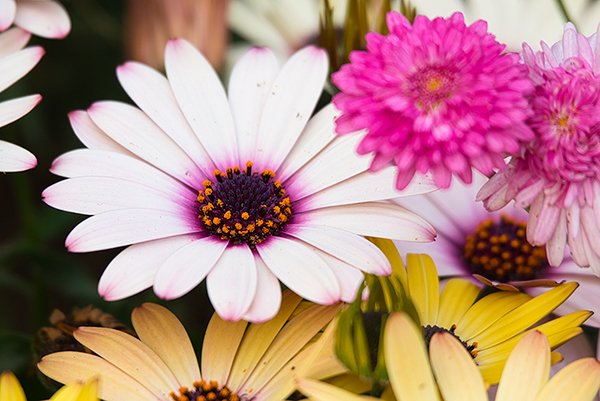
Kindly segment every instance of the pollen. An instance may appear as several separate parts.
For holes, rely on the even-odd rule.
[[[199,219],[209,233],[234,244],[247,243],[251,248],[264,241],[269,237],[278,233],[289,223],[293,213],[293,208],[291,199],[280,181],[275,179],[275,172],[268,169],[256,172],[252,171],[253,163],[248,160],[243,171],[237,166],[225,169],[225,174],[220,170],[214,170],[214,180],[205,180],[197,195]]]
[[[182,387],[176,392],[172,391],[169,395],[172,401],[245,401],[248,399],[233,392],[226,386],[220,386],[218,382],[212,381],[199,380],[194,382],[192,388]]]
[[[500,282],[530,280],[536,278],[539,273],[548,267],[546,256],[544,248],[530,245],[526,239],[526,223],[518,221],[503,214],[498,221],[487,219],[480,223],[473,233],[467,236],[463,249],[463,258],[472,273],[482,275],[489,279]]]

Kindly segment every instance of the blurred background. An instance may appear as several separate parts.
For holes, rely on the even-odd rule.
[[[143,60],[161,70],[164,41],[171,36],[185,36],[200,47],[225,78],[232,59],[241,54],[245,41],[274,47],[281,58],[307,43],[318,41],[320,1],[316,0],[250,0],[246,1],[206,0],[135,0],[129,1],[89,0],[63,0],[72,22],[72,31],[65,40],[47,40],[33,37],[30,44],[41,44],[47,53],[34,70],[0,96],[5,99],[41,92],[44,99],[31,113],[0,131],[1,138],[27,148],[38,157],[38,165],[35,169],[17,174],[0,174],[0,370],[12,370],[19,376],[30,400],[43,399],[49,395],[37,378],[31,350],[34,334],[40,327],[49,325],[49,317],[55,307],[67,313],[73,308],[93,304],[128,325],[132,308],[146,301],[167,304],[182,320],[199,350],[203,331],[212,313],[205,286],[201,285],[181,299],[164,303],[149,290],[123,301],[105,302],[97,294],[96,285],[104,269],[121,249],[82,254],[67,253],[63,242],[69,232],[83,217],[49,208],[41,200],[41,191],[59,179],[48,172],[53,159],[66,151],[81,147],[68,122],[67,112],[86,108],[95,101],[112,99],[130,102],[116,80],[115,67],[129,59]],[[414,2],[418,10],[431,16],[447,15],[454,10],[464,10],[470,20],[480,17],[490,18],[490,29],[508,43],[511,50],[518,50],[518,37],[525,35],[527,40],[545,39],[551,43],[560,37],[565,17],[554,0],[514,0],[499,2],[486,1],[490,7],[481,8],[479,2],[423,0]],[[588,35],[598,20],[598,1],[568,0],[570,11]],[[334,26],[343,21],[345,0],[328,2],[337,7],[333,14]]]

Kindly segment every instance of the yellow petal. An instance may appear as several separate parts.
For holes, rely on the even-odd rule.
[[[435,333],[430,342],[430,356],[432,368],[443,397],[445,401],[488,401],[486,388],[480,373],[470,354],[460,342],[451,333]]]
[[[0,376],[0,401],[26,401],[26,398],[23,389],[15,375],[9,371],[5,371]]]
[[[551,312],[568,298],[579,285],[576,283],[565,283],[535,297],[512,311],[508,313],[497,321],[489,328],[472,338],[473,341],[477,342],[482,349],[495,345],[508,339],[528,328],[532,325]]]
[[[98,383],[97,379],[93,379],[84,384],[78,383],[67,385],[58,390],[52,397],[50,401],[98,401]]]
[[[325,383],[308,379],[298,379],[297,382],[298,389],[312,400],[317,401],[364,401],[371,400],[375,401],[376,399],[371,397],[360,396],[335,386]]]
[[[437,271],[434,263],[429,255],[421,254],[407,254],[407,261],[408,281],[409,295],[418,313],[422,325],[435,325],[438,317],[439,297],[439,281]]]
[[[598,393],[600,389],[600,361],[593,358],[584,358],[571,363],[560,371],[546,384],[538,395],[535,401],[562,401],[566,400],[573,401],[592,401]]]
[[[441,327],[449,328],[458,323],[463,316],[474,303],[480,291],[480,288],[468,280],[460,279],[450,279],[445,285],[441,295],[438,318],[436,324]]]
[[[439,401],[439,396],[430,367],[422,332],[405,313],[394,313],[388,319],[384,333],[384,349],[386,365],[390,382],[397,399],[404,401]]]
[[[380,248],[390,262],[392,269],[393,275],[397,277],[400,281],[404,289],[408,289],[408,281],[406,269],[403,262],[402,258],[398,251],[397,247],[395,245],[392,241],[388,239],[369,237],[368,239]]]
[[[497,390],[496,401],[532,400],[548,380],[550,369],[550,352],[548,340],[545,335],[538,331],[533,331],[528,334],[519,342],[510,355],[507,361]]]
[[[193,347],[185,329],[175,315],[165,308],[156,304],[146,303],[132,311],[132,322],[136,332],[142,342],[155,352],[165,363],[174,374],[180,386],[191,386],[193,382],[201,378],[197,360]]]
[[[214,380],[222,384],[227,382],[233,361],[237,352],[248,323],[244,321],[232,322],[223,321],[216,313],[214,313],[206,330],[202,348],[201,367],[202,375],[205,380]]]
[[[284,327],[273,341],[244,386],[245,389],[250,388],[259,391],[289,362],[312,340],[315,335],[325,327],[332,320],[339,309],[339,305],[327,306],[316,305],[312,305],[291,319]],[[282,386],[287,386],[287,383],[282,382]],[[292,387],[289,392],[293,389],[293,383],[291,383]],[[297,366],[301,365],[300,361]]]
[[[228,384],[231,389],[238,389],[245,381],[252,372],[274,339],[302,299],[290,291],[285,291],[283,294],[280,309],[276,316],[268,322],[250,325],[244,337],[234,361],[228,381]]]
[[[528,301],[531,297],[525,294],[508,292],[498,292],[486,296],[476,302],[463,316],[458,323],[455,333],[464,341],[467,341],[487,328],[507,313]]]
[[[93,351],[101,357],[125,372],[151,390],[155,395],[165,397],[172,391],[177,390],[180,386],[170,370],[166,365],[151,349],[136,338],[126,333],[114,329],[95,327],[81,327],[74,332],[74,336],[79,342]]]
[[[68,383],[85,382],[94,377],[99,378],[98,389],[99,398],[108,401],[119,401],[125,399],[129,401],[145,401],[158,399],[152,392],[130,376],[110,363],[97,356],[79,352],[68,351],[50,354],[44,357],[38,366],[41,372],[52,379],[62,383]]]

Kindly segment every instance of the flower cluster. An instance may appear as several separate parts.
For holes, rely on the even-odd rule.
[[[86,216],[65,238],[68,252],[85,253],[119,248],[100,277],[96,290],[105,301],[119,301],[150,289],[164,303],[202,287],[209,302],[199,307],[210,317],[199,350],[175,313],[155,302],[145,302],[131,312],[132,329],[117,319],[119,308],[105,312],[91,304],[68,315],[56,310],[33,338],[34,361],[43,385],[65,384],[50,401],[270,401],[309,398],[314,401],[361,400],[444,401],[487,400],[495,390],[495,400],[592,401],[600,389],[600,360],[587,356],[569,364],[549,379],[551,367],[571,356],[564,346],[600,327],[600,31],[588,38],[567,22],[560,42],[537,50],[525,43],[521,54],[507,50],[482,19],[473,22],[460,12],[431,19],[403,0],[398,11],[390,11],[392,2],[352,2],[324,0],[320,42],[327,50],[314,46],[317,2],[206,1],[193,7],[184,0],[151,3],[131,1],[128,21],[141,35],[126,41],[153,66],[130,60],[117,67],[117,80],[131,101],[98,101],[67,114],[70,125],[84,147],[59,155],[49,169],[62,180],[45,187],[42,202],[56,209]],[[72,26],[65,9],[55,0],[0,0],[0,92],[30,72],[45,53],[41,46],[25,47],[32,34],[45,38],[65,38]],[[255,46],[226,62],[227,87],[216,69],[226,51],[225,11],[229,5],[232,30],[258,44],[275,40],[274,50]],[[38,164],[34,154],[16,145],[0,140],[0,172],[24,171]],[[42,98],[34,95],[0,102],[0,128],[30,112]],[[25,401],[25,392],[9,369],[0,375],[0,401]],[[12,248],[36,253],[36,234],[1,254],[0,262],[12,261]],[[172,32],[195,32],[203,22],[201,48]],[[287,24],[284,16],[311,20],[303,29]],[[257,33],[244,23],[247,19],[265,25]],[[339,32],[338,10],[346,10],[346,20]],[[157,45],[164,48],[164,60],[157,60]]]

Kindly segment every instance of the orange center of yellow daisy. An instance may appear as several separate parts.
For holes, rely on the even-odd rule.
[[[455,334],[456,325],[452,325],[449,329],[435,325],[427,325],[423,327],[423,334],[427,348],[429,348],[429,344],[434,334],[439,333],[449,333],[453,336],[460,341],[460,342],[473,358],[477,357],[478,352],[476,349],[477,345],[478,345],[476,341],[471,344],[468,344]]]
[[[248,161],[244,170],[236,166],[232,168],[227,168],[225,172],[214,170],[214,180],[207,179],[203,183],[203,188],[198,190],[199,216],[206,230],[224,240],[228,240],[235,244],[245,243],[252,247],[262,242],[272,235],[278,233],[287,223],[292,215],[292,203],[280,181],[275,179],[275,173],[269,169],[261,172],[252,172],[252,163]]]
[[[170,392],[170,398],[174,401],[240,401],[240,396],[233,392],[226,386],[220,386],[218,382],[214,381],[209,381],[201,380],[193,383],[193,388],[182,387],[176,392]]]
[[[498,222],[488,219],[481,222],[473,233],[467,236],[463,251],[463,257],[472,273],[481,275],[489,279],[501,282],[527,280],[534,279],[540,271],[548,267],[546,256],[544,248],[530,245],[526,239],[526,223],[517,221],[503,214]]]

